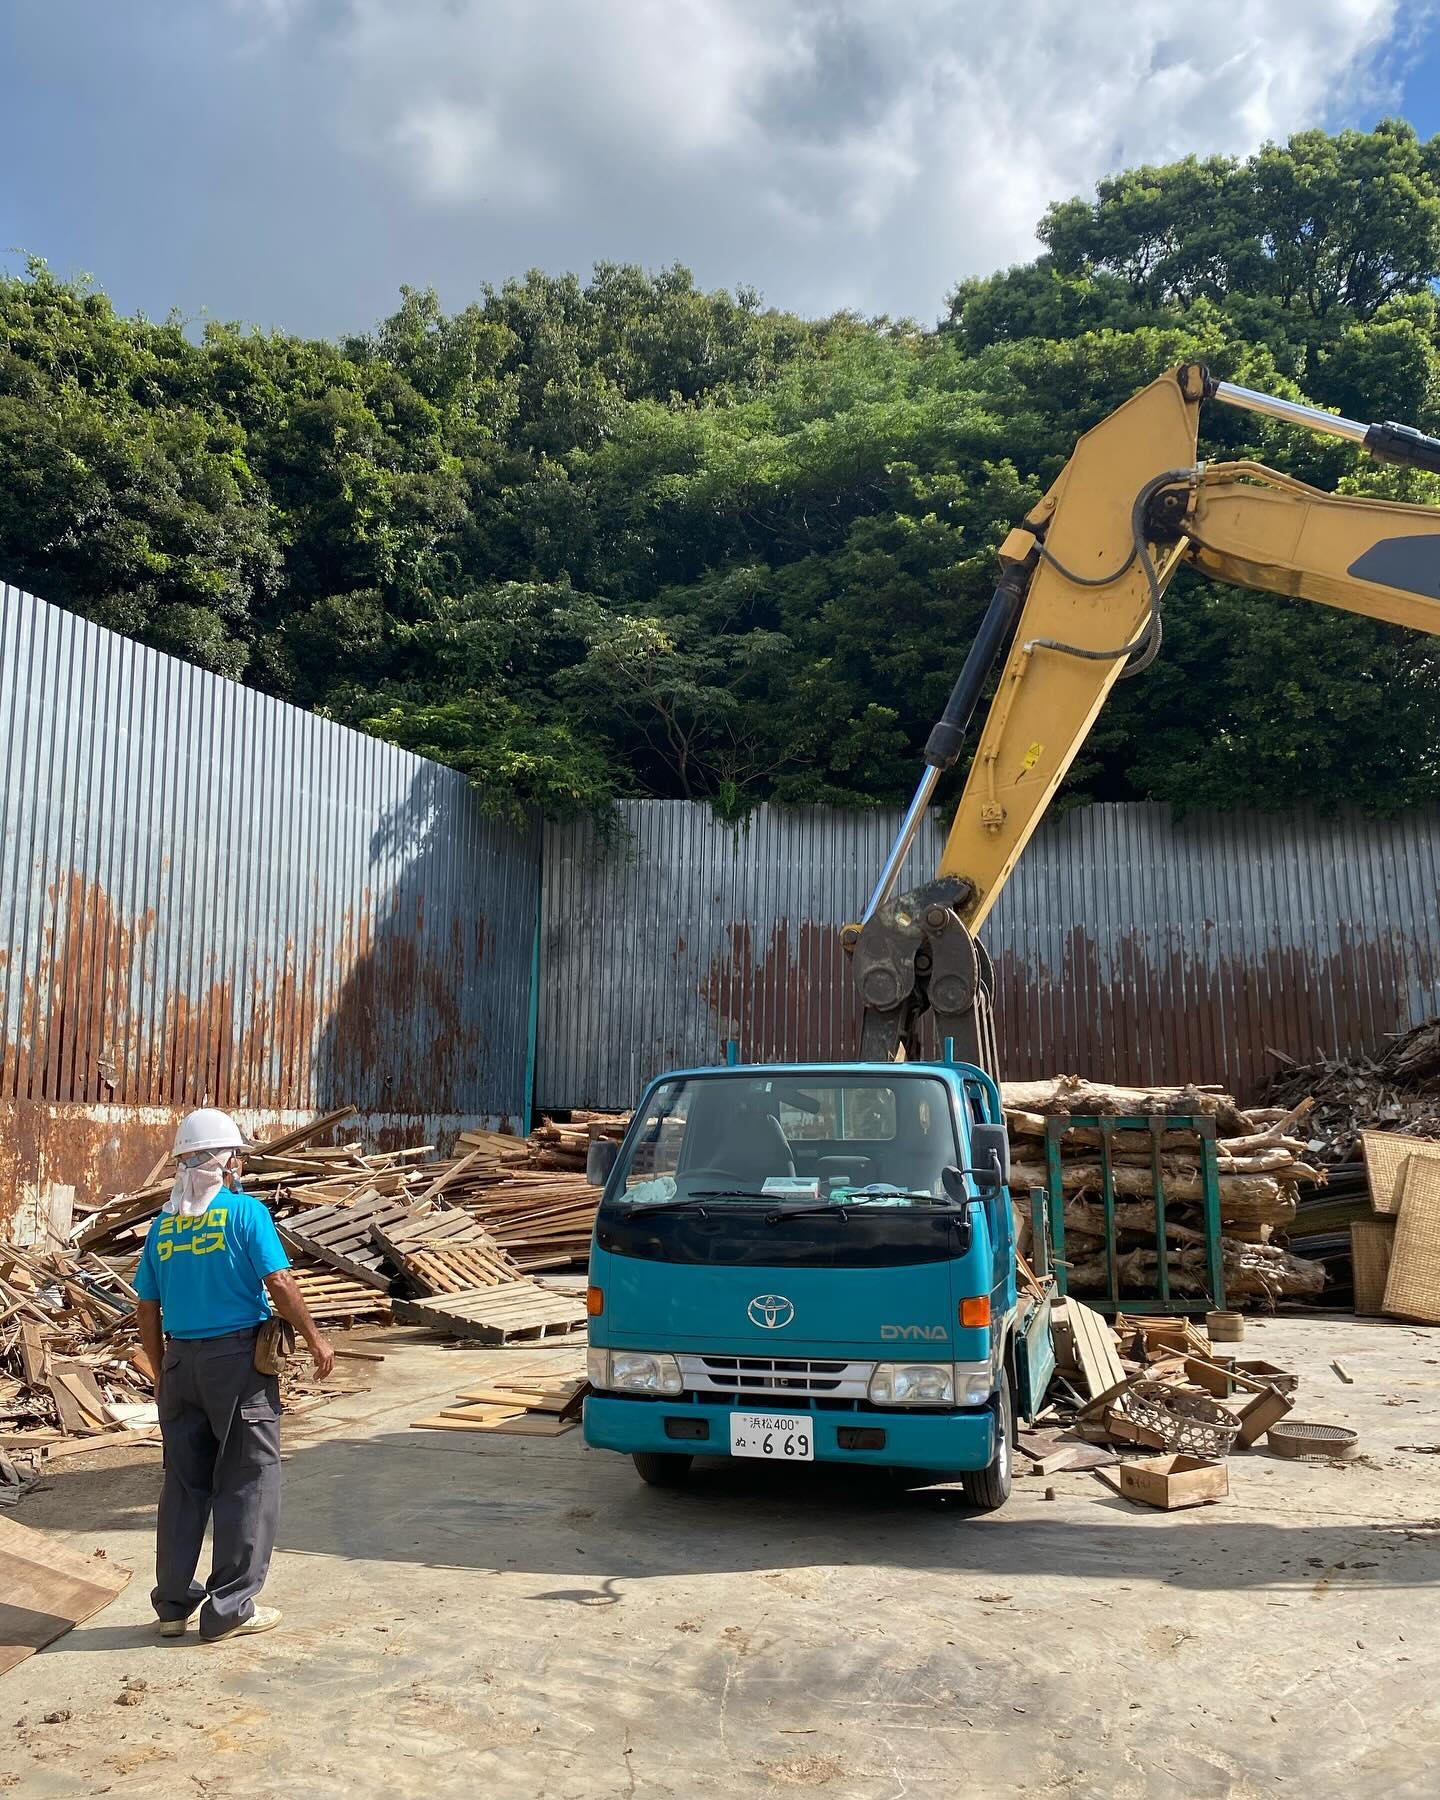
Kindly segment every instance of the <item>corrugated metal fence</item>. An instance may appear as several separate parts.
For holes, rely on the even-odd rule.
[[[206,1101],[255,1119],[358,1104],[374,1137],[410,1143],[468,1122],[523,1119],[539,862],[539,830],[520,836],[484,818],[463,776],[133,643],[7,587],[0,591],[0,730],[6,757],[0,832],[0,1216],[17,1193],[43,1208],[47,1165],[67,1184],[109,1189],[143,1174],[176,1113]]]
[[[1026,852],[984,934],[997,968],[998,1031],[1005,1073],[1019,1079],[1067,1069],[1122,1083],[1220,1081],[1246,1092],[1277,1066],[1267,1046],[1303,1059],[1321,1051],[1361,1052],[1440,1007],[1440,808],[1390,821],[1201,814],[1177,821],[1166,806],[1091,807],[1047,820]],[[624,830],[606,842],[585,824],[546,828],[537,1101],[546,1106],[624,1106],[659,1068],[716,1060],[726,1037],[738,1037],[745,1059],[822,1057],[853,1052],[857,1010],[838,928],[856,916],[898,824],[898,814],[762,809],[743,827],[727,828],[701,806],[635,801],[621,807]],[[944,832],[931,820],[920,837],[906,877],[924,880],[934,869]]]
[[[415,1143],[479,1120],[523,1122],[530,1070],[541,1106],[624,1106],[658,1068],[712,1060],[736,1036],[747,1058],[844,1056],[855,1045],[856,1005],[838,930],[859,908],[897,825],[896,814],[762,809],[736,829],[683,802],[627,802],[608,837],[581,823],[543,829],[517,834],[484,818],[462,776],[173,660],[7,588],[0,590],[0,729],[7,760],[0,810],[0,1222],[19,1205],[37,1231],[64,1212],[70,1187],[98,1194],[140,1179],[183,1109],[206,1100],[237,1111],[253,1126],[354,1102],[372,1139]],[[998,975],[998,1025],[1006,1072],[1021,1076],[1070,1069],[1121,1082],[1217,1080],[1247,1091],[1275,1065],[1267,1052],[1361,1051],[1440,1008],[1440,808],[1381,823],[1297,816],[1199,815],[1177,822],[1165,807],[1110,805],[1048,819],[1025,854],[986,932]],[[933,819],[922,833],[906,878],[933,871],[943,832]],[[538,1030],[530,1016],[537,915],[541,926]]]

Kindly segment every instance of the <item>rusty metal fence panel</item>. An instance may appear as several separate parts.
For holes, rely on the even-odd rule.
[[[1114,804],[1050,817],[1025,853],[983,935],[996,962],[998,1030],[1004,1073],[1018,1079],[1066,1070],[1130,1084],[1217,1080],[1247,1093],[1279,1065],[1271,1054],[1360,1053],[1440,1008],[1440,808],[1391,819],[1202,814],[1178,821],[1167,806]],[[747,1060],[853,1054],[857,1010],[838,929],[856,915],[898,823],[898,814],[762,809],[742,828],[725,827],[702,806],[634,801],[621,808],[622,829],[608,845],[585,825],[546,828],[537,1100],[547,1106],[626,1106],[647,1077],[665,1067],[717,1060],[727,1037],[738,1037]],[[905,875],[915,881],[933,873],[944,831],[930,820]]]
[[[540,833],[518,834],[484,817],[462,775],[133,643],[8,587],[0,590],[0,731],[6,759],[0,814],[0,1099],[11,1167],[34,1166],[38,1153],[16,1143],[41,1127],[25,1107],[107,1118],[112,1142],[115,1108],[177,1111],[206,1102],[252,1114],[309,1114],[354,1102],[375,1132],[404,1142],[466,1122],[509,1120],[523,1129]]]

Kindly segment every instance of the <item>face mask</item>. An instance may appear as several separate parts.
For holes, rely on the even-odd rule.
[[[222,1188],[226,1170],[230,1161],[230,1152],[205,1152],[180,1162],[169,1198],[162,1209],[166,1212],[190,1218],[202,1217]]]

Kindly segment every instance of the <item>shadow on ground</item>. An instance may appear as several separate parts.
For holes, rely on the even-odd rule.
[[[686,1489],[661,1492],[641,1485],[626,1459],[585,1448],[577,1433],[544,1445],[492,1437],[391,1432],[361,1439],[326,1438],[293,1447],[288,1456],[278,1552],[377,1563],[532,1574],[541,1585],[529,1599],[603,1607],[617,1602],[621,1585],[669,1577],[859,1565],[1004,1581],[1040,1575],[1119,1584],[1157,1581],[1176,1589],[1247,1592],[1440,1585],[1440,1518],[1366,1522],[1363,1465],[1339,1478],[1355,1485],[1345,1513],[1328,1522],[1309,1512],[1286,1519],[1288,1468],[1260,1454],[1232,1462],[1232,1484],[1245,1483],[1249,1510],[1275,1508],[1275,1518],[1236,1517],[1239,1502],[1169,1516],[1138,1509],[1075,1476],[1052,1507],[1039,1480],[1017,1483],[1017,1496],[1000,1515],[976,1515],[953,1486],[898,1490],[889,1480],[852,1471],[842,1480],[822,1466],[799,1470],[699,1462]],[[158,1463],[65,1472],[62,1508],[38,1493],[23,1509],[26,1523],[59,1525],[96,1535],[150,1529],[160,1476]]]

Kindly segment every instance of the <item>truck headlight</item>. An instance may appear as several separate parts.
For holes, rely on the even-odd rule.
[[[674,1396],[683,1392],[683,1382],[678,1362],[673,1355],[624,1350],[608,1350],[592,1348],[587,1351],[587,1377],[592,1387],[605,1391]]]
[[[890,1406],[950,1406],[955,1404],[953,1365],[932,1363],[882,1363],[876,1365],[868,1386],[868,1396],[872,1403]]]

